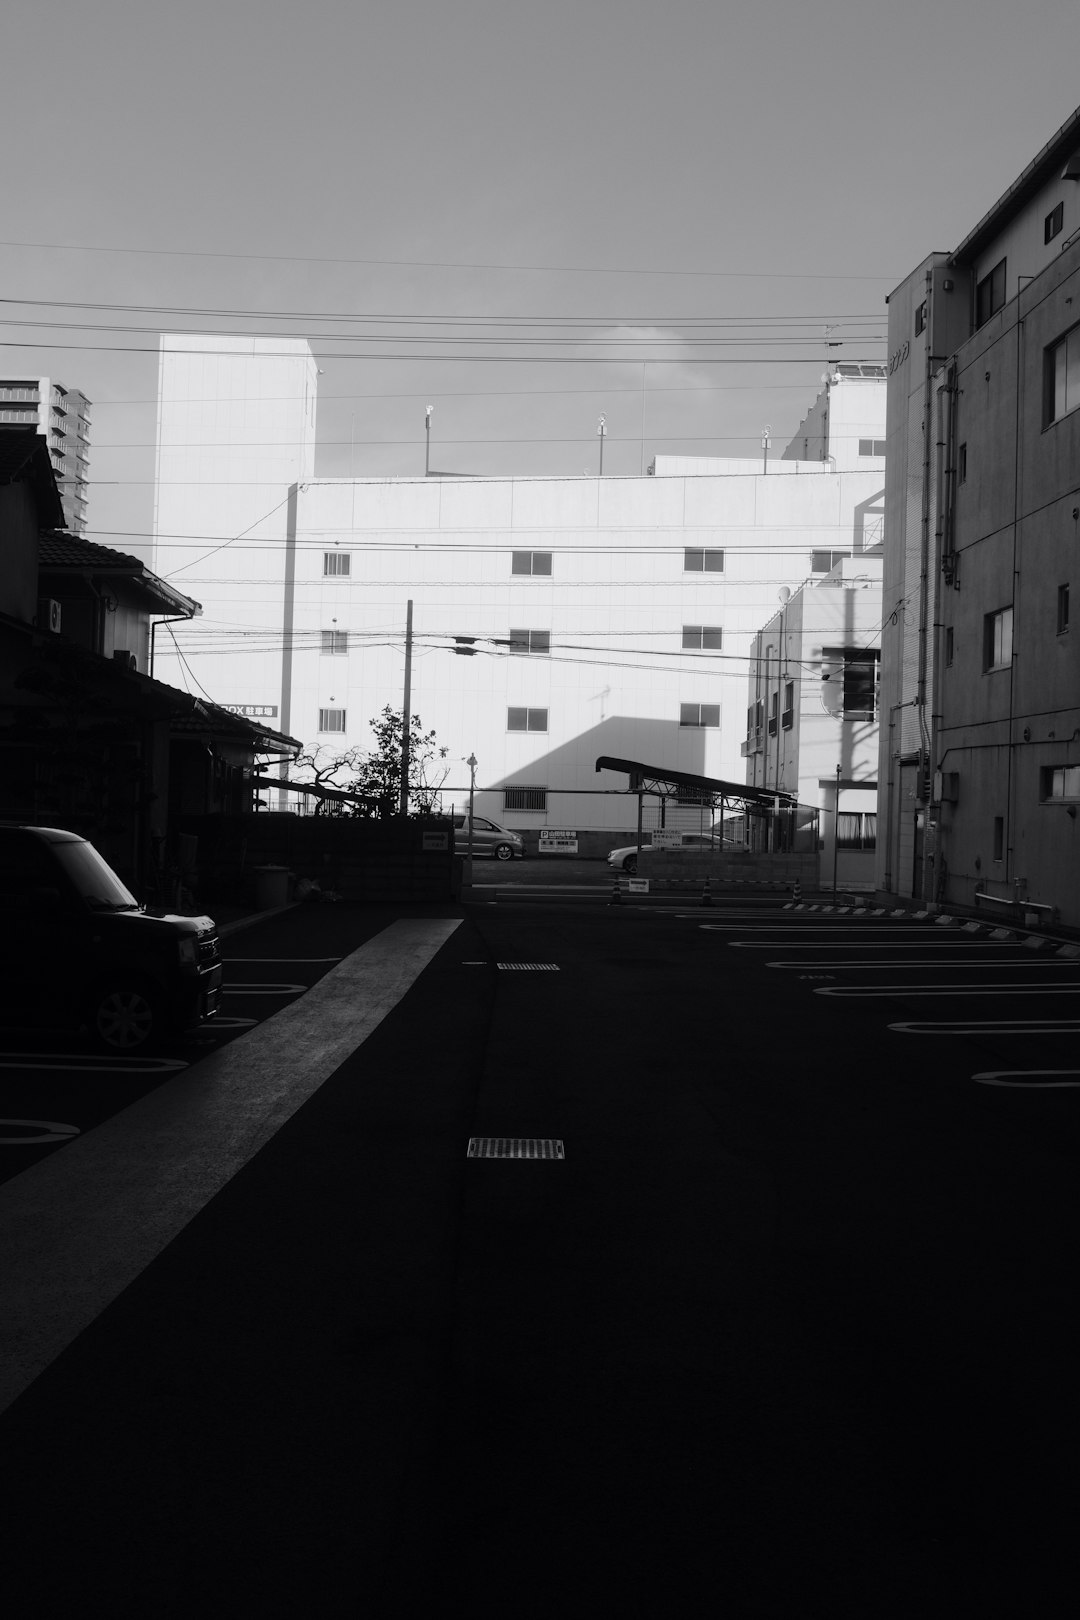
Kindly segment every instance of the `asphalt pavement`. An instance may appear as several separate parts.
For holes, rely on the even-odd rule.
[[[45,1144],[0,1190],[0,1236],[38,1229],[35,1319],[82,1321],[0,1415],[9,1588],[19,1613],[66,1615],[89,1604],[122,1616],[209,1614],[651,1616],[705,1607],[735,1616],[1066,1614],[1080,1418],[1071,1354],[1080,1137],[1075,958],[1025,941],[866,907],[792,912],[774,901],[614,906],[589,895],[507,900],[500,891],[455,907],[385,910],[309,905],[257,920],[226,938],[229,1031],[174,1058],[188,1066],[160,1079],[60,1078],[70,1113],[100,1090],[78,1138]],[[549,1144],[537,1158],[469,1157],[476,1140]],[[26,1364],[32,1325],[5,1309],[0,1342]]]

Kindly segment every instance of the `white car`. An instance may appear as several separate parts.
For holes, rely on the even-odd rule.
[[[718,832],[701,834],[687,833],[682,835],[681,843],[674,849],[693,852],[711,850],[716,852],[737,847],[731,837],[725,838]],[[607,857],[607,864],[632,876],[637,872],[638,850],[636,845],[613,849]],[[664,847],[644,843],[641,848],[641,856],[651,861],[664,852]]]

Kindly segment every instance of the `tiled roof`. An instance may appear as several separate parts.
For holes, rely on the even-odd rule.
[[[140,559],[88,541],[68,533],[52,531],[41,534],[39,541],[39,564],[44,567],[94,567],[130,571],[140,575],[144,570],[144,564]]]

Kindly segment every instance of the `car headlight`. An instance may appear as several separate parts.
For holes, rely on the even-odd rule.
[[[181,965],[196,965],[198,957],[198,948],[196,935],[191,934],[184,934],[178,942],[178,955]]]

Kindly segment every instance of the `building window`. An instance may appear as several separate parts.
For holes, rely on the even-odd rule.
[[[874,850],[876,846],[877,814],[873,812],[840,812],[837,817],[837,847],[846,850]]]
[[[718,549],[684,548],[684,571],[697,572],[724,572],[724,550]]]
[[[950,626],[945,628],[945,664],[950,667],[953,663],[954,655],[954,628]]]
[[[347,552],[334,551],[323,553],[323,576],[349,576],[351,572],[351,555]]]
[[[784,729],[790,730],[793,726],[794,704],[794,682],[786,682],[784,688],[784,707],[782,715],[782,725]]]
[[[752,740],[754,734],[755,712],[755,705],[751,704],[747,710],[747,727],[746,734],[748,740]]]
[[[976,328],[980,327],[1004,305],[1006,284],[1006,260],[1002,259],[976,286]]]
[[[346,710],[335,708],[319,708],[318,731],[322,733],[344,733],[346,729]]]
[[[543,788],[529,787],[516,787],[504,789],[504,803],[503,807],[505,811],[547,811],[547,790]]]
[[[1057,632],[1060,636],[1069,629],[1069,587],[1068,583],[1058,586],[1057,597]]]
[[[341,656],[348,655],[348,632],[343,630],[325,629],[321,631],[321,651],[322,655]]]
[[[683,625],[682,630],[682,646],[684,650],[720,650],[722,646],[722,629],[718,626]]]
[[[823,669],[823,680],[842,682],[842,692],[840,716],[845,721],[872,720],[876,717],[878,702],[878,675],[880,660],[880,648],[833,648],[825,647],[822,651],[823,664],[833,667]],[[829,703],[830,712],[836,713]]]
[[[1059,202],[1044,219],[1044,243],[1049,243],[1063,230],[1063,202]]]
[[[1042,768],[1040,772],[1040,798],[1043,802],[1056,801],[1080,801],[1080,765],[1062,765]]]
[[[1009,667],[1012,659],[1013,608],[1010,606],[984,616],[984,645],[983,668],[987,672]]]
[[[916,309],[914,329],[916,335],[920,335],[925,329],[927,321],[927,301],[924,299]]]
[[[511,628],[509,632],[509,652],[513,655],[546,655],[550,653],[550,630],[535,630],[524,628]]]
[[[761,738],[764,725],[764,704],[763,700],[759,699],[754,706],[755,710],[755,734],[757,739]]]
[[[858,452],[860,456],[884,457],[886,453],[886,441],[882,439],[859,439],[858,444]]]
[[[813,573],[828,573],[838,563],[850,555],[848,551],[815,550],[812,554],[811,565]]]
[[[718,728],[720,724],[720,705],[684,703],[680,705],[680,728]]]
[[[1074,328],[1046,350],[1044,355],[1045,427],[1080,406],[1080,326]]]
[[[1000,863],[1004,857],[1004,817],[995,817],[993,821],[993,860]]]
[[[548,710],[544,708],[510,707],[507,711],[507,730],[514,732],[548,732]]]
[[[514,551],[512,555],[512,574],[517,575],[551,576],[553,572],[552,562],[553,556],[552,552]]]
[[[958,446],[957,467],[957,471],[958,483],[962,484],[966,482],[967,476],[967,445],[965,441]]]

